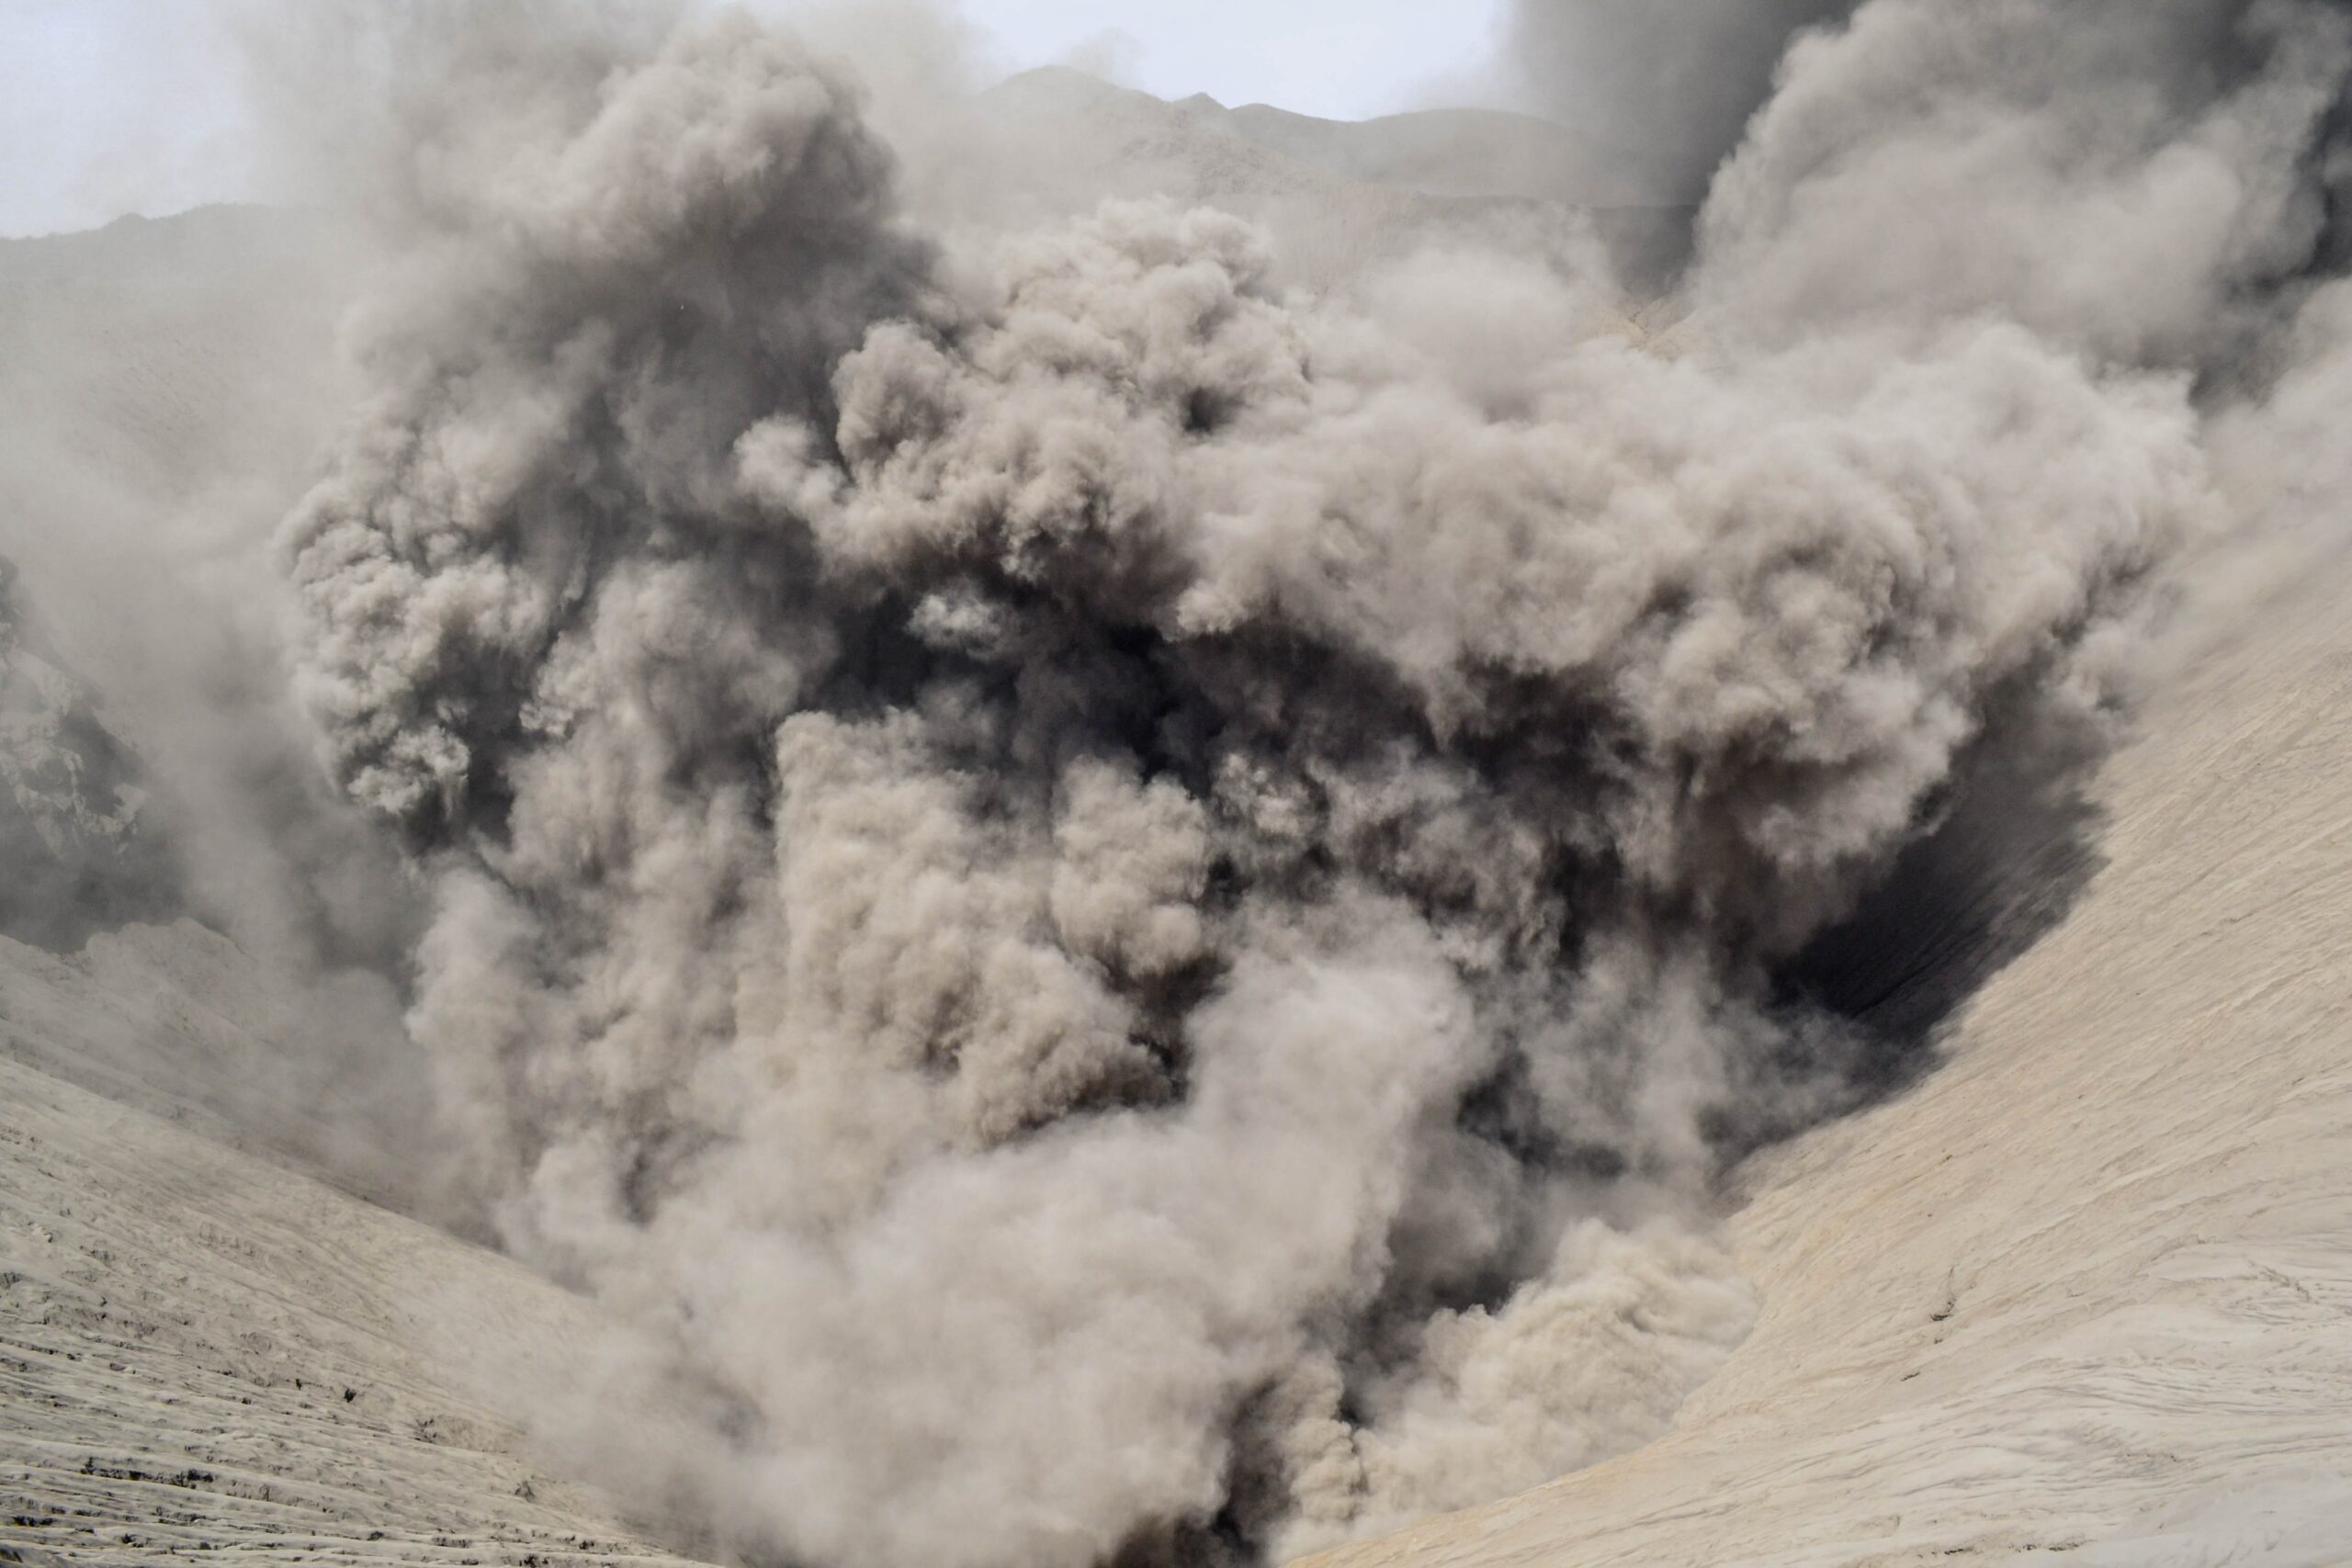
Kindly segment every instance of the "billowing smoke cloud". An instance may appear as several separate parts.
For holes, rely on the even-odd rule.
[[[1745,1333],[1754,1304],[1704,1222],[1723,1160],[1849,1100],[1870,1042],[1778,979],[1945,812],[1961,778],[2105,733],[2162,563],[2222,514],[2195,379],[2278,326],[2323,238],[2317,150],[2348,51],[2330,6],[1883,1],[1806,48],[1716,192],[1675,332],[1656,342],[1627,323],[1605,278],[1443,240],[1316,297],[1288,289],[1261,232],[1224,214],[1138,204],[949,252],[914,232],[842,72],[741,17],[684,27],[647,55],[616,36],[482,27],[434,62],[390,186],[410,244],[356,325],[376,392],[282,540],[308,613],[303,685],[345,789],[396,823],[438,889],[414,1014],[514,1248],[613,1303],[632,1339],[567,1440],[717,1550],[818,1562],[1035,1568],[1281,1552],[1521,1485],[1645,1439]]]
[[[2337,170],[2318,134],[2338,113],[2352,15],[2334,6],[2096,0],[2065,7],[1938,8],[1881,0],[1842,32],[1799,45],[1789,81],[1716,184],[1700,228],[1707,265],[1695,288],[1711,308],[1759,332],[1801,338],[1829,323],[2000,314],[2105,361],[2200,368],[2227,362],[2233,338],[2276,313],[2278,290],[2321,255]]]

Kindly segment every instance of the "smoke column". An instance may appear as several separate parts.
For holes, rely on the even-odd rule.
[[[701,1546],[762,1561],[971,1568],[1257,1559],[1499,1494],[1646,1440],[1746,1332],[1755,1303],[1709,1233],[1710,1189],[1728,1157],[1850,1102],[1871,1042],[1778,978],[1982,777],[2108,734],[2165,561],[2232,515],[2209,433],[2294,325],[2329,245],[2326,137],[2351,50],[2341,11],[2309,0],[1878,0],[1801,44],[1712,193],[1670,333],[1645,336],[1589,265],[1446,238],[1315,294],[1289,288],[1265,234],[1221,212],[1117,203],[1049,230],[950,241],[917,231],[844,70],[739,15],[639,32],[555,28],[543,7],[482,7],[402,85],[379,201],[405,241],[352,327],[373,392],[281,540],[305,609],[300,683],[344,790],[395,824],[435,893],[413,1017],[513,1249],[605,1299],[628,1331],[574,1406],[546,1395],[546,1427]],[[1721,141],[1733,97],[1698,94],[1691,141]]]
[[[1747,120],[1770,95],[1775,68],[1796,33],[1838,21],[1855,9],[1854,0],[1517,0],[1504,22],[1498,89],[1505,97],[1531,111],[1609,137],[1644,160],[1663,180],[1662,200],[1698,201],[1715,168],[1737,142]]]

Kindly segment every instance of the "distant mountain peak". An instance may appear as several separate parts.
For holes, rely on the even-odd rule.
[[[1205,92],[1170,101],[1063,64],[1023,71],[989,90],[984,100],[1021,116],[1082,118],[1099,138],[1174,126],[1183,138],[1209,137],[1186,156],[1212,164],[1237,149],[1272,155],[1301,175],[1449,199],[1538,201],[1593,209],[1674,207],[1684,201],[1667,167],[1639,151],[1620,147],[1550,119],[1505,110],[1470,107],[1430,108],[1354,120],[1323,118],[1261,103],[1231,108]]]

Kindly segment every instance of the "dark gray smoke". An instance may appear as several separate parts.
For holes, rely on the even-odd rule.
[[[1528,1483],[1645,1439],[1746,1331],[1753,1303],[1705,1224],[1723,1160],[1847,1102],[1871,1053],[1857,1029],[1779,984],[1786,965],[2006,759],[2096,748],[2133,665],[2154,573],[2223,513],[2193,378],[2280,321],[2321,232],[2320,140],[2351,51],[2329,6],[1881,1],[1804,52],[1718,187],[1674,333],[1645,337],[1604,277],[1443,240],[1316,296],[1286,289],[1261,232],[1221,212],[1114,203],[1072,224],[949,247],[915,233],[843,72],[740,16],[682,28],[659,46],[480,20],[408,90],[388,202],[407,243],[356,324],[375,392],[282,540],[306,608],[302,684],[345,789],[397,823],[438,891],[414,1017],[515,1250],[605,1296],[629,1328],[607,1377],[547,1425],[716,1549],[797,1561],[991,1568],[1290,1551]],[[1717,141],[1740,92],[1696,89],[1692,143]]]

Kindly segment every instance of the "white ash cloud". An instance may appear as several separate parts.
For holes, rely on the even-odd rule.
[[[1718,189],[1670,339],[1629,327],[1605,277],[1453,240],[1313,295],[1285,288],[1264,233],[1231,215],[1145,202],[950,250],[915,231],[843,70],[739,16],[686,24],[649,53],[619,32],[462,31],[406,102],[390,204],[410,238],[355,329],[377,389],[282,541],[307,612],[302,686],[345,789],[396,822],[439,891],[413,1014],[514,1248],[614,1303],[634,1346],[565,1440],[718,1551],[799,1562],[1029,1568],[1283,1552],[1493,1494],[1644,1441],[1744,1334],[1755,1305],[1704,1223],[1723,1160],[1849,1101],[1868,1041],[1774,979],[2013,745],[2096,741],[2124,688],[2157,569],[2222,513],[2195,377],[2281,313],[2323,237],[2313,181],[2345,41],[2331,6],[2006,4],[1972,13],[1885,0],[1804,50]],[[2082,216],[2086,203],[2181,237],[2161,261]]]

